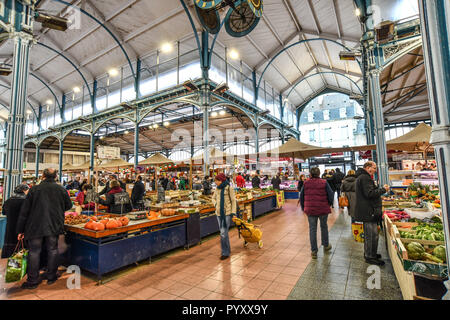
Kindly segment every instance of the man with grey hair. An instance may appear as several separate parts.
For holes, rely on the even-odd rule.
[[[382,195],[389,191],[389,186],[385,184],[382,188],[377,186],[372,178],[377,169],[376,163],[372,161],[369,161],[364,164],[363,168],[359,168],[356,173],[357,178],[355,184],[356,197],[355,216],[355,221],[363,222],[364,228],[364,258],[367,263],[373,264],[381,266],[385,264],[383,260],[381,260],[381,255],[377,254],[378,240],[378,225],[381,221],[382,215],[382,204],[381,195]]]
[[[29,250],[27,277],[27,281],[21,285],[23,289],[34,289],[40,284],[41,280],[39,275],[40,263],[40,256],[43,243],[45,243],[47,254],[47,272],[45,276],[47,280],[47,284],[52,284],[57,280],[58,258],[58,239],[59,235],[64,233],[64,212],[72,208],[72,203],[66,190],[61,186],[56,183],[57,172],[54,168],[44,169],[43,176],[43,181],[38,185],[31,188],[21,209],[17,225],[18,240],[26,239]]]

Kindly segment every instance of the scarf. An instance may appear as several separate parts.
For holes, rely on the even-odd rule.
[[[220,216],[222,223],[223,223],[227,222],[225,220],[226,218],[224,204],[224,196],[226,187],[229,186],[229,182],[228,181],[224,181],[217,187],[220,191]]]

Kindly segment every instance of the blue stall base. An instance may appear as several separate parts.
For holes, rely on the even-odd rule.
[[[274,210],[277,208],[276,200],[276,196],[271,196],[273,197],[270,197],[254,201],[252,204],[252,218],[253,220],[257,217]]]
[[[151,257],[186,245],[186,225],[185,220],[182,220],[160,226],[155,226],[150,228],[142,229],[133,234],[120,234],[110,237],[97,239],[83,236],[77,234],[71,233],[69,239],[71,245],[70,264],[79,266],[82,269],[90,272],[96,275],[98,280],[105,274],[140,261],[152,259]]]
[[[6,226],[7,220],[6,216],[1,215],[0,218],[0,249],[2,249],[4,244],[4,240],[6,233]]]

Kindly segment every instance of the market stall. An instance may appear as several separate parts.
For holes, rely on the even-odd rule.
[[[393,265],[396,276],[405,300],[411,300],[419,298],[434,299],[440,299],[446,291],[443,282],[448,278],[442,217],[438,191],[423,188],[419,190],[409,188],[404,194],[383,199],[384,218],[383,219],[385,230],[386,243],[389,255]]]

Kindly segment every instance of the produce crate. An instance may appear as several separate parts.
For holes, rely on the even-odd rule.
[[[397,227],[393,224],[392,229],[394,235],[393,239],[394,239],[396,245],[397,253],[402,262],[404,270],[412,272],[429,276],[433,276],[441,278],[446,278],[448,275],[448,271],[447,264],[441,264],[429,261],[417,260],[412,260],[408,258],[408,254],[406,249],[403,243],[405,240],[410,242],[413,241],[421,243],[425,247],[432,245],[437,245],[442,244],[442,242],[425,240],[411,239],[401,239]]]

